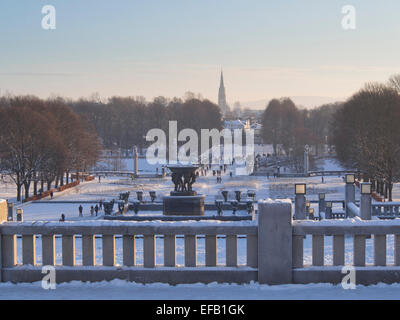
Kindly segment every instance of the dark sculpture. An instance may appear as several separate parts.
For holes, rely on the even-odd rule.
[[[114,204],[114,199],[109,202],[105,202],[103,203],[104,207],[104,210],[106,215],[110,215],[112,212]]]
[[[119,200],[123,200],[125,204],[127,204],[129,199],[130,194],[129,190],[128,192],[122,193],[119,194]]]
[[[182,173],[178,173],[174,172],[172,174],[172,182],[174,183],[175,187],[174,189],[176,192],[183,191],[184,187],[184,185],[182,179]]]
[[[174,191],[171,191],[170,196],[163,197],[163,215],[193,216],[204,215],[204,200],[205,196],[199,195],[192,189],[193,185],[196,180],[196,172],[199,167],[198,165],[171,165],[167,167],[171,172],[171,178],[174,185]]]
[[[195,171],[198,167],[169,167],[169,168],[172,172],[171,178],[173,183],[174,183],[174,191],[177,192],[192,191],[192,186],[196,180],[196,175]]]
[[[194,172],[186,172],[184,175],[184,190],[187,191],[192,191],[192,186],[194,183],[196,179],[196,176]]]

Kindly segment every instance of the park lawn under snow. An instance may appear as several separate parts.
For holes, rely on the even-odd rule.
[[[0,298],[61,299],[113,299],[274,299],[397,299],[400,285],[381,285],[366,287],[359,286],[356,290],[345,290],[341,287],[324,284],[309,285],[263,286],[257,284],[243,285],[219,285],[215,284],[205,285],[180,285],[175,287],[159,284],[140,285],[119,280],[89,284],[77,282],[58,285],[56,291],[48,291],[41,289],[40,283],[30,284],[0,284]],[[140,190],[145,191],[145,199],[149,201],[148,191],[156,189],[159,202],[163,195],[169,194],[172,185],[170,179],[138,179],[133,181],[129,178],[110,177],[102,179],[100,184],[96,179],[60,193],[55,193],[53,201],[23,204],[25,221],[58,221],[62,212],[66,215],[66,221],[97,219],[90,216],[89,210],[91,205],[95,205],[100,199],[107,200],[118,198],[120,192],[131,191],[131,199],[136,197],[135,191]],[[326,200],[338,200],[344,198],[344,183],[342,177],[325,177],[325,181],[321,184],[321,177],[299,178],[273,178],[245,176],[235,176],[230,179],[228,170],[221,184],[217,184],[214,176],[201,177],[196,181],[195,188],[198,192],[207,195],[206,202],[213,202],[217,198],[221,198],[220,191],[225,189],[230,191],[230,198],[234,197],[233,191],[238,190],[245,192],[249,189],[255,189],[257,193],[257,200],[272,198],[294,198],[293,189],[295,183],[307,182],[307,199],[317,200],[319,192],[326,192]],[[246,238],[238,237],[238,263],[244,265],[246,261]],[[325,265],[332,265],[332,237],[325,237]],[[387,236],[387,264],[392,264],[394,260],[394,236]],[[182,266],[184,262],[184,247],[183,238],[177,236],[177,265]],[[218,251],[218,264],[225,265],[225,239],[221,237],[217,241]],[[160,235],[156,240],[156,260],[158,265],[163,265],[163,239]],[[311,262],[311,237],[307,236],[304,242],[304,263],[308,266]],[[352,238],[348,237],[345,244],[345,264],[352,264]],[[366,264],[373,264],[373,239],[367,239]],[[199,238],[197,244],[199,265],[204,265],[204,238]],[[101,238],[96,238],[95,245],[96,264],[102,264],[102,255]],[[116,264],[122,264],[122,239],[116,236]],[[137,252],[137,262],[140,266],[143,262],[143,240],[139,237],[136,244]],[[76,244],[76,264],[81,265],[81,239],[77,235]],[[56,264],[61,264],[61,238],[56,237]],[[0,184],[0,198],[7,198],[11,189],[10,185]],[[340,169],[334,161],[325,161],[322,165],[327,171]],[[78,204],[73,201],[88,201],[82,204],[84,208],[84,218],[78,218]],[[37,251],[37,263],[41,265],[41,241],[36,241]],[[22,246],[21,239],[18,238],[17,245],[18,263],[22,262],[21,256]],[[395,183],[394,198],[400,200],[400,185]],[[333,210],[340,211],[341,207],[337,205]],[[358,191],[355,199],[359,199]],[[229,210],[223,214],[230,214]]]
[[[41,282],[16,284],[6,283],[0,283],[0,299],[75,299],[91,299],[106,300],[119,299],[152,300],[253,300],[281,299],[294,300],[323,299],[342,300],[363,299],[390,300],[400,298],[400,284],[394,284],[390,285],[380,284],[369,286],[358,286],[353,290],[345,290],[341,285],[321,284],[271,286],[254,283],[240,285],[234,284],[185,284],[173,286],[159,283],[142,285],[121,280],[114,280],[109,282],[86,283],[75,281],[68,283],[58,284],[54,290],[44,290],[41,286]]]
[[[76,187],[54,195],[54,200],[45,202],[29,203],[22,205],[25,221],[57,221],[63,212],[66,216],[66,220],[92,220],[100,217],[90,217],[90,206],[94,205],[101,199],[107,199],[118,198],[120,192],[131,191],[131,199],[136,197],[135,190],[145,191],[145,200],[149,201],[148,190],[157,190],[158,201],[171,190],[171,182],[169,178],[161,179],[138,179],[133,181],[129,178],[113,177],[102,178],[100,184],[97,179],[90,182],[86,182]],[[307,182],[308,199],[317,200],[319,192],[326,192],[326,200],[343,199],[344,195],[344,183],[341,177],[325,177],[325,181],[321,184],[321,177],[299,178],[273,178],[246,176],[236,176],[230,178],[227,171],[222,184],[217,184],[211,173],[206,177],[201,177],[196,181],[195,188],[198,192],[207,195],[206,201],[213,202],[216,197],[221,198],[220,191],[225,189],[230,191],[230,198],[234,197],[233,191],[238,190],[245,192],[249,189],[255,189],[257,193],[256,199],[277,198],[294,198],[293,191],[294,183]],[[238,254],[239,264],[245,264],[246,258],[246,240],[243,236],[238,238]],[[326,237],[325,244],[325,263],[329,266],[332,262],[332,237]],[[304,264],[311,264],[311,235],[304,240]],[[218,264],[225,264],[225,241],[221,236],[218,240]],[[177,237],[177,265],[183,265],[183,253],[184,247],[183,238]],[[163,264],[163,239],[159,236],[156,240],[157,264]],[[388,255],[387,257],[389,265],[393,261],[394,251],[393,236],[387,236]],[[366,261],[368,265],[373,262],[373,239],[367,239]],[[116,263],[122,263],[122,240],[117,235],[116,242]],[[198,243],[198,261],[200,265],[204,263],[204,238],[199,238]],[[346,263],[352,263],[352,238],[348,237],[346,241]],[[96,242],[96,263],[101,264],[102,251],[100,237]],[[324,160],[321,166],[329,170],[340,169],[333,160]],[[137,259],[139,265],[142,260],[142,238],[137,238]],[[56,238],[56,261],[61,261],[61,238]],[[84,217],[78,218],[78,204],[73,201],[89,201],[82,204]],[[76,245],[77,253],[77,262],[79,265],[81,240],[77,237]],[[39,265],[41,258],[41,241],[36,241]],[[18,239],[18,261],[21,261],[21,239]],[[341,204],[334,206],[334,211],[342,211]],[[231,211],[224,211],[224,214],[231,214]],[[317,213],[317,203],[313,205]],[[359,191],[355,197],[359,199]],[[148,215],[149,211],[141,214]],[[103,214],[102,210],[99,214]]]

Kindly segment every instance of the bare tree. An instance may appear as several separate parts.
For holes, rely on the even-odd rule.
[[[396,90],[400,95],[400,74],[398,74],[391,76],[389,79],[389,86]]]
[[[390,87],[379,84],[368,84],[364,88],[354,95],[344,104],[343,108],[336,112],[333,125],[334,135],[333,141],[336,147],[338,159],[346,166],[359,169],[367,173],[367,175],[373,178],[386,181],[389,187],[389,200],[392,200],[392,188],[393,182],[398,181],[400,177],[400,97],[396,90]]]

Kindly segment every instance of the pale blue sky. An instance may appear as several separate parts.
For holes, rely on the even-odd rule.
[[[1,0],[0,8],[0,90],[17,94],[30,93],[45,97],[55,94],[76,98],[97,92],[103,97],[114,95],[142,95],[149,99],[159,95],[181,96],[188,90],[199,93],[213,101],[217,100],[219,73],[223,66],[228,101],[254,101],[284,96],[317,96],[339,98],[347,97],[368,81],[386,81],[391,74],[400,72],[400,0],[377,1],[373,0],[344,1],[298,0],[275,1],[263,0],[95,0]],[[41,8],[47,4],[54,5],[57,11],[57,30],[46,31],[41,28]],[[349,4],[354,5],[357,11],[357,30],[345,31],[341,28],[342,7]]]

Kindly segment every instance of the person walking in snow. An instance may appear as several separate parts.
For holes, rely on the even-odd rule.
[[[78,209],[79,209],[79,216],[82,217],[83,216],[82,212],[83,214],[83,208],[81,204]]]
[[[94,207],[95,213],[96,217],[98,215],[99,207],[96,203],[95,209]]]
[[[91,206],[90,211],[91,216],[95,215],[94,214],[94,208],[95,207]]]

